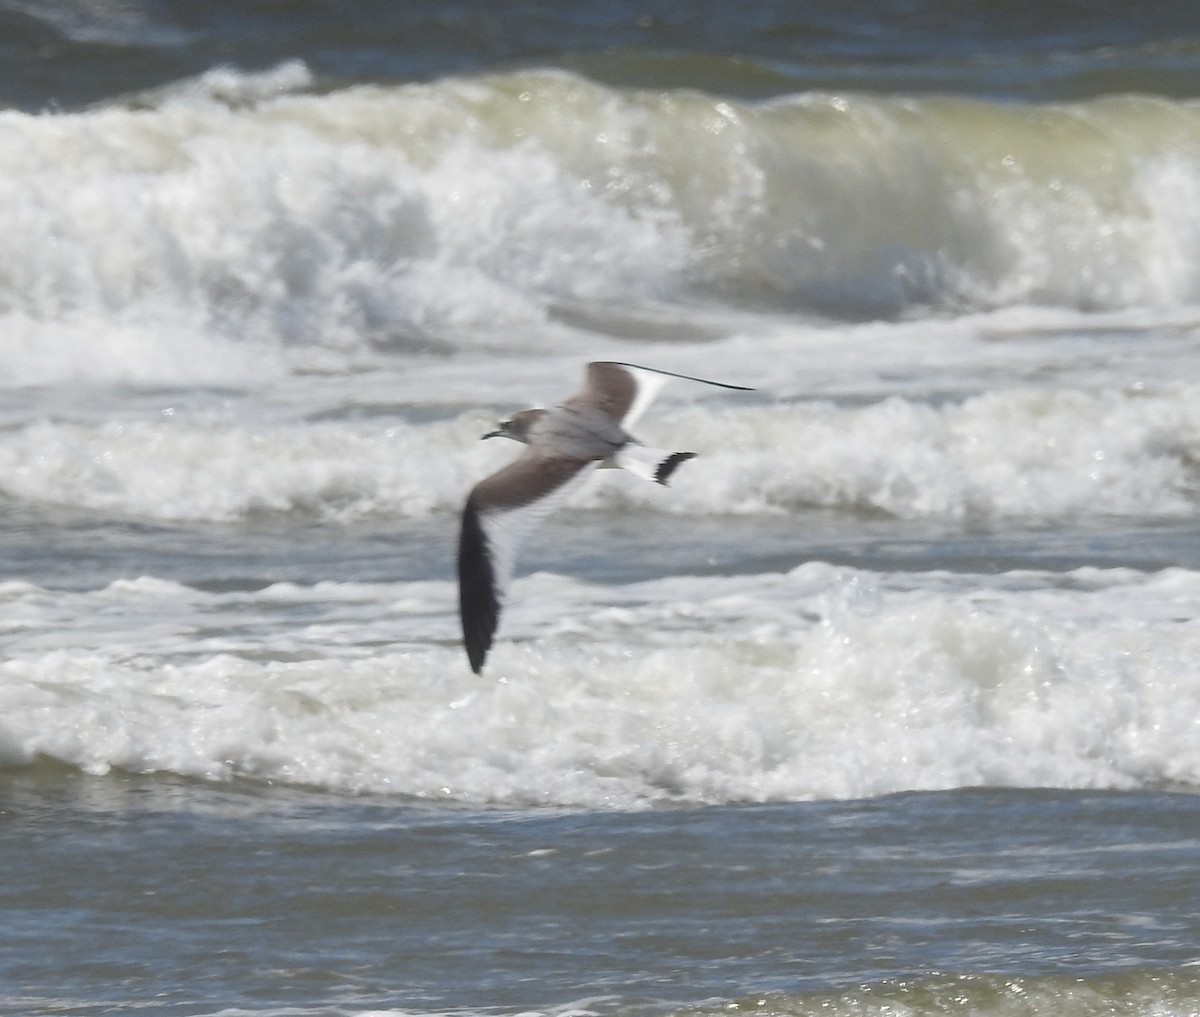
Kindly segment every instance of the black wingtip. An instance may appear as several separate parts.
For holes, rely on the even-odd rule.
[[[656,368],[624,362],[611,361],[621,367],[634,368],[686,380],[737,391],[757,391],[752,387],[724,382],[720,382]]]
[[[664,486],[668,484],[669,479],[678,467],[684,462],[696,457],[696,453],[688,452],[677,452],[671,454],[658,465],[655,471],[654,478],[656,482]]]
[[[496,594],[494,573],[491,563],[487,539],[480,522],[478,510],[472,501],[468,500],[463,512],[458,553],[459,603],[464,645],[472,671],[477,675],[481,673],[497,627],[500,607]]]

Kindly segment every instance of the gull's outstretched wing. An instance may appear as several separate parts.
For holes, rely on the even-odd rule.
[[[463,512],[458,551],[459,598],[464,643],[473,672],[480,673],[497,628],[505,594],[513,575],[518,549],[530,533],[569,496],[574,487],[590,473],[595,464],[547,456],[529,448],[519,459],[477,484],[469,496]]]
[[[626,432],[635,425],[665,384],[673,377],[713,386],[743,391],[751,390],[745,387],[619,362],[592,362],[587,365],[585,388],[567,401],[567,405],[586,405],[600,409],[615,419]]]

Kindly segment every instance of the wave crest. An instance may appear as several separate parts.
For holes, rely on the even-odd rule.
[[[906,99],[808,94],[761,103],[740,103],[693,91],[625,92],[550,70],[313,94],[303,65],[289,65],[263,77],[211,76],[141,106],[110,106],[73,114],[3,113],[5,196],[0,202],[0,315],[105,328],[198,329],[229,342],[349,349],[426,349],[478,344],[535,348],[553,343],[563,308],[715,299],[736,306],[776,306],[857,317],[1031,303],[1089,309],[1178,305],[1200,300],[1200,272],[1191,256],[1200,238],[1200,116],[1194,103],[1139,97],[1107,98],[1071,105],[1016,106],[946,98]]]

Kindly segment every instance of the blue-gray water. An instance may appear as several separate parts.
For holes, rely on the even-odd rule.
[[[1179,1015],[1200,1013],[1200,386],[1194,373],[1200,335],[1200,18],[1190,3],[627,4],[0,2],[0,1013],[613,1015]],[[629,477],[599,477],[526,548],[487,673],[471,675],[459,642],[452,568],[458,512],[469,486],[512,454],[476,438],[514,408],[570,395],[590,358],[620,359],[756,387],[744,395],[671,384],[638,428],[646,440],[699,452],[664,492]]]
[[[1193,1012],[1197,1002],[1192,964],[1200,923],[1195,894],[1195,840],[1200,834],[1200,815],[1194,795],[964,790],[850,802],[718,807],[646,813],[520,813],[424,808],[385,800],[331,801],[316,793],[217,788],[131,778],[88,779],[12,777],[4,793],[6,1012],[97,1012],[137,1008],[173,1013],[516,1012],[579,1009],[602,1013],[727,1012],[735,1007],[770,1013],[887,1012]]]

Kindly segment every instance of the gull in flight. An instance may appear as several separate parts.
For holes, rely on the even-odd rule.
[[[584,389],[553,409],[525,409],[500,422],[497,429],[482,437],[509,437],[527,446],[519,457],[472,488],[463,512],[458,551],[459,597],[464,644],[472,670],[480,674],[497,628],[505,593],[511,580],[519,544],[597,467],[620,467],[664,486],[680,464],[696,455],[645,447],[628,433],[668,379],[678,378],[729,389],[750,391],[744,387],[618,362],[592,362],[587,365]]]

